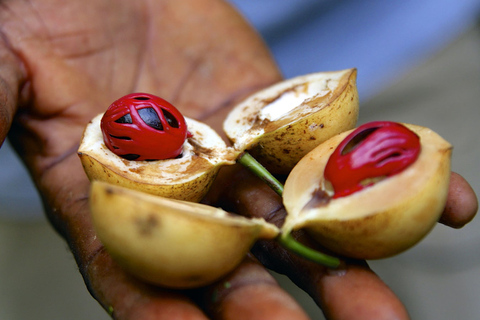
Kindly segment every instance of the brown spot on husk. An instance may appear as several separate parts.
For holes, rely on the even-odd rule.
[[[320,207],[325,206],[330,202],[331,198],[325,191],[320,188],[317,188],[312,194],[312,198],[305,205],[303,209],[304,210],[319,208]]]
[[[143,236],[150,236],[153,232],[153,230],[159,226],[160,222],[158,219],[158,217],[153,214],[151,214],[146,217],[138,217],[135,219],[135,223],[138,229],[139,234]]]

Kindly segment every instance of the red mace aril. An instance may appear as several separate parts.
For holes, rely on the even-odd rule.
[[[392,176],[401,172],[416,161],[421,149],[419,137],[413,132],[399,123],[384,121],[377,121],[365,124],[359,127],[351,133],[342,141],[328,160],[325,170],[325,179],[331,183],[334,191],[333,198],[343,197],[361,190],[384,178]]]
[[[128,160],[161,160],[175,158],[182,154],[184,141],[190,136],[184,117],[174,106],[165,100],[154,95],[143,93],[132,93],[121,98],[112,103],[101,119],[101,128],[105,144],[115,154]]]

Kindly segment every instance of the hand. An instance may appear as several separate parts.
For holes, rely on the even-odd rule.
[[[267,50],[257,36],[229,6],[217,0],[177,1],[41,0],[20,1],[3,1],[0,11],[2,34],[0,45],[0,93],[2,104],[0,108],[0,142],[7,135],[29,169],[45,203],[48,216],[53,225],[69,244],[90,292],[117,319],[202,319],[213,318],[246,319],[305,319],[306,315],[294,301],[278,286],[255,258],[247,257],[242,265],[227,278],[206,288],[184,292],[155,288],[139,282],[123,272],[110,258],[95,235],[89,216],[87,195],[89,184],[76,152],[85,125],[95,115],[104,111],[112,101],[127,93],[143,91],[158,95],[172,102],[186,115],[209,123],[220,132],[220,120],[234,103],[249,93],[278,81],[281,77]],[[400,318],[407,318],[405,309],[394,295],[364,263],[346,264],[340,273],[331,272],[290,255],[270,242],[261,242],[255,249],[258,259],[267,266],[286,273],[314,297],[327,315],[333,319],[348,318],[354,311],[357,318],[373,319],[373,313],[393,314]],[[247,215],[256,214],[280,220],[283,212],[278,199],[263,185],[243,171],[233,168],[224,172],[225,176],[245,175],[249,178],[229,187],[230,204],[237,203],[238,212]],[[454,205],[446,212],[444,221],[458,227],[470,220],[476,211],[476,199],[468,185],[462,181],[451,185],[459,191],[449,198]],[[254,201],[251,194],[262,195]]]

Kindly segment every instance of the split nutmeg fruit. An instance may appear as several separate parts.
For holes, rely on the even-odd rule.
[[[451,145],[430,129],[413,125],[404,125],[388,122],[373,122],[361,126],[355,130],[337,135],[308,153],[296,166],[287,178],[283,195],[284,204],[288,213],[282,232],[287,236],[292,230],[304,229],[323,246],[338,254],[359,259],[372,259],[385,258],[399,253],[411,247],[421,240],[433,227],[440,217],[446,202],[449,181]]]
[[[175,200],[199,201],[207,191],[220,166],[233,163],[244,150],[228,148],[216,133],[205,125],[191,119],[186,119],[167,101],[145,93],[129,94],[114,102],[105,113],[97,116],[87,126],[78,152],[85,170],[92,183],[90,203],[94,225],[101,241],[119,264],[136,276],[149,282],[169,287],[182,288],[201,286],[214,281],[235,267],[258,238],[276,238],[279,232],[278,228],[259,219],[248,219],[231,215],[219,209],[194,203]],[[333,103],[348,87],[353,93],[347,111],[350,119],[346,125],[352,127],[357,118],[358,100],[354,83],[354,70],[346,72],[318,74],[283,82],[283,86],[275,88],[276,97],[268,96],[268,100],[276,105],[287,104],[292,97],[311,109],[305,115],[318,112],[322,114],[329,108],[341,108],[339,104]],[[321,129],[323,133],[333,134],[333,130],[342,130],[342,125],[336,127],[325,119],[316,125],[315,120],[308,117],[302,125],[309,124],[310,137],[317,136],[316,130]],[[325,260],[323,255],[298,245],[296,251],[303,251],[315,259]],[[265,102],[264,91],[250,97]],[[304,131],[296,126],[295,132]],[[315,138],[315,145],[322,141]],[[293,244],[288,239],[284,244]],[[263,135],[257,133],[256,140]],[[332,259],[335,266],[338,259]],[[277,120],[269,119],[272,124]]]
[[[356,83],[356,69],[349,69],[340,71],[315,73],[297,77],[280,82],[252,95],[234,107],[225,120],[223,126],[225,133],[234,144],[234,148],[239,151],[246,150],[270,172],[278,174],[288,174],[298,161],[308,152],[332,136],[355,127],[358,116],[359,104]]]
[[[90,180],[99,180],[141,191],[170,198],[198,202],[204,197],[221,166],[235,163],[235,155],[215,131],[203,123],[184,117],[170,104],[164,100],[149,94],[138,93],[128,95],[114,102],[105,113],[97,116],[86,127],[78,152],[83,166]]]

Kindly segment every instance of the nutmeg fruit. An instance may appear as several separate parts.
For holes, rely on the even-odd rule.
[[[333,137],[307,154],[295,167],[287,178],[283,195],[284,204],[288,214],[282,232],[287,234],[296,229],[304,229],[324,247],[338,254],[359,259],[374,259],[385,258],[399,253],[413,246],[429,233],[440,217],[445,205],[449,186],[451,145],[436,133],[425,127],[406,124],[405,126],[416,134],[420,140],[421,151],[413,163],[394,175],[372,180],[369,186],[345,196],[334,197],[331,185],[325,178],[325,169],[330,158],[339,144],[353,131],[348,131]]]

